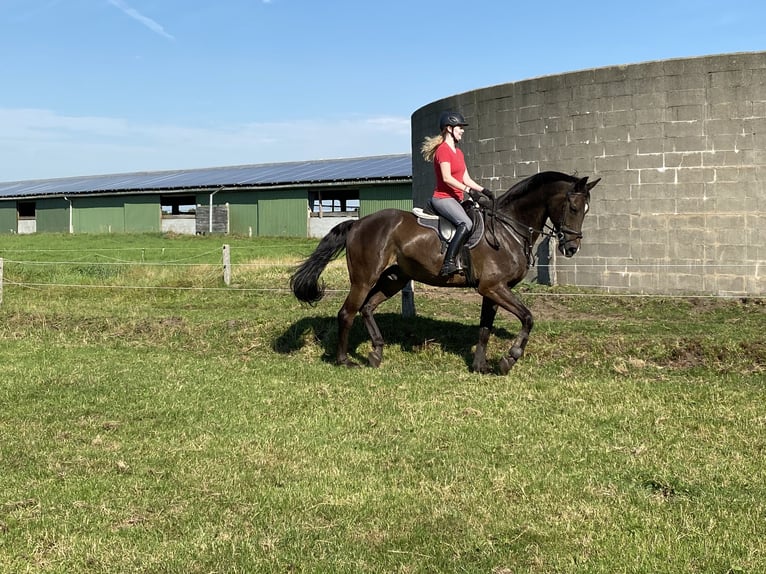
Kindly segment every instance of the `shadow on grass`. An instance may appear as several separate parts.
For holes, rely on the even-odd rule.
[[[438,344],[443,351],[463,357],[468,367],[473,362],[473,348],[479,337],[478,316],[476,325],[466,325],[458,322],[441,320],[418,316],[411,318],[405,318],[395,313],[382,313],[374,315],[384,339],[386,347],[397,346],[404,352],[414,352],[431,344]],[[334,316],[316,316],[302,318],[288,327],[274,342],[273,349],[279,354],[290,354],[300,349],[312,341],[323,349],[322,360],[331,363],[335,362],[337,339],[337,322]],[[356,362],[367,364],[367,354],[371,349],[370,338],[360,317],[357,317],[350,332],[348,354]],[[501,327],[492,331],[493,340],[509,341],[516,335]]]

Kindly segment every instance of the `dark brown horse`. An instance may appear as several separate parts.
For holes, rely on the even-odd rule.
[[[590,191],[598,182],[557,172],[542,172],[519,182],[496,199],[493,207],[484,210],[486,232],[482,240],[470,250],[470,261],[466,273],[444,277],[438,276],[443,260],[441,241],[436,232],[420,225],[414,213],[393,209],[381,210],[355,221],[346,221],[335,226],[320,242],[313,254],[297,268],[290,281],[292,291],[299,300],[312,304],[320,300],[325,292],[318,279],[328,263],[345,250],[350,282],[350,291],[338,314],[337,364],[353,365],[348,356],[349,333],[356,315],[360,312],[372,342],[372,350],[368,356],[369,365],[376,367],[381,364],[384,341],[373,315],[379,305],[400,291],[411,279],[429,285],[447,287],[475,287],[483,298],[478,341],[472,366],[475,371],[484,373],[490,370],[486,357],[486,349],[498,307],[502,307],[520,320],[521,328],[507,354],[500,360],[500,370],[505,375],[523,355],[533,323],[532,314],[511,289],[525,277],[532,260],[532,248],[541,235],[557,235],[559,252],[570,258],[579,250],[582,224],[589,205]],[[553,227],[546,226],[549,219]]]

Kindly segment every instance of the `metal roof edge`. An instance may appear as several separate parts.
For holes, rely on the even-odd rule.
[[[0,182],[0,201],[59,197],[159,193],[176,193],[192,189],[246,188],[255,189],[349,185],[368,185],[376,183],[412,182],[411,153],[349,158],[328,159],[177,170],[154,171],[7,182]]]
[[[27,201],[62,198],[68,201],[72,199],[83,197],[104,197],[134,195],[174,195],[194,193],[205,193],[227,191],[257,191],[289,189],[298,187],[308,189],[321,187],[368,186],[379,184],[408,184],[412,182],[412,177],[378,178],[366,180],[361,179],[345,180],[331,180],[311,182],[304,182],[300,181],[275,184],[251,184],[198,186],[171,188],[152,188],[142,189],[130,188],[110,190],[87,191],[30,195],[0,196],[0,202],[7,201]]]
[[[114,177],[159,176],[186,173],[196,173],[228,170],[233,169],[251,169],[255,168],[299,166],[313,164],[325,164],[341,162],[358,162],[379,159],[387,159],[412,157],[412,153],[401,153],[399,154],[386,154],[380,155],[306,160],[283,162],[271,162],[251,164],[238,164],[226,166],[216,166],[197,168],[161,170],[145,170],[133,172],[119,172],[62,177],[58,178],[42,178],[23,180],[0,181],[0,186],[4,186],[16,184],[35,184]]]

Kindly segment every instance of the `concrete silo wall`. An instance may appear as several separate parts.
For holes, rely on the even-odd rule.
[[[591,211],[585,221],[583,250],[574,258],[554,260],[557,283],[640,293],[742,295],[766,295],[766,52],[671,60],[582,71],[483,88],[434,102],[414,112],[412,119],[414,205],[424,205],[433,187],[433,168],[419,157],[419,148],[424,136],[436,134],[439,113],[445,109],[460,109],[470,124],[462,145],[472,177],[494,191],[504,190],[520,179],[540,171],[553,170],[603,178],[593,192]]]

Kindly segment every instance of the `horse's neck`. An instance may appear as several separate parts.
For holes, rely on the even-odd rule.
[[[505,197],[501,198],[500,205],[515,219],[535,229],[542,229],[548,219],[558,218],[562,199],[572,184],[564,180],[554,180],[543,184],[535,189],[519,195],[513,194],[511,189]]]
[[[528,227],[538,230],[543,227],[547,219],[547,211],[545,203],[534,201],[529,196],[523,196],[516,198],[512,198],[507,202],[503,211],[514,220]]]

